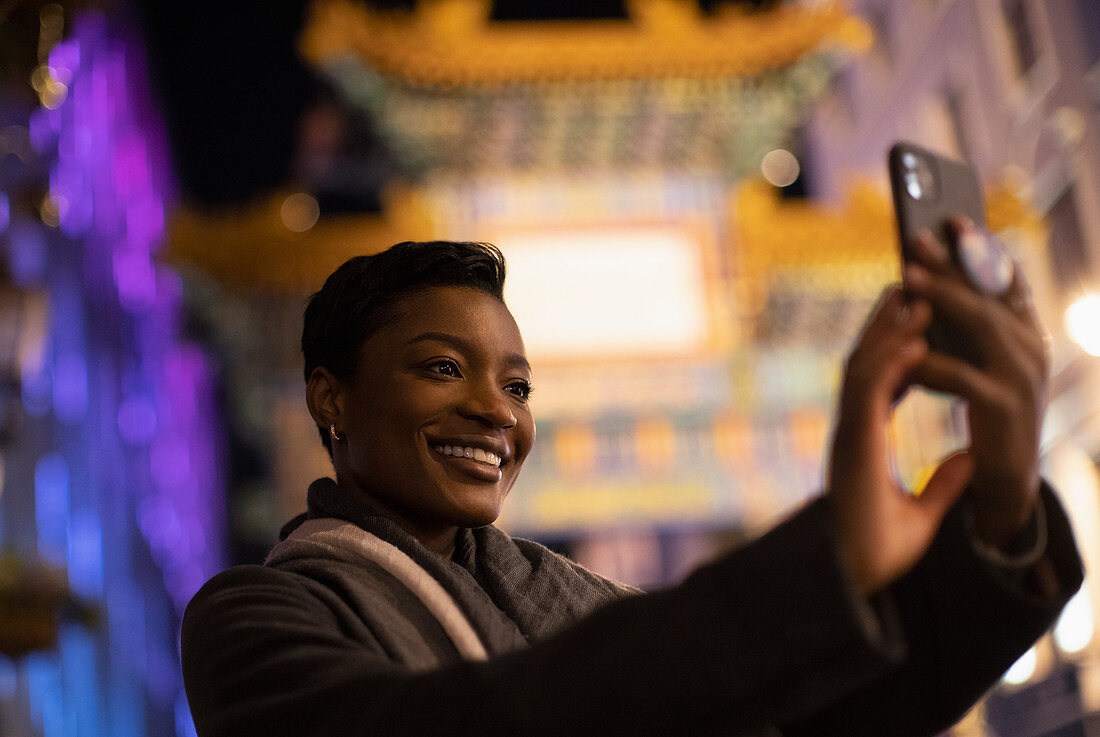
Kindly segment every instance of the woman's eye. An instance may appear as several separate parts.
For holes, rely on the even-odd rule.
[[[522,400],[527,401],[532,394],[533,388],[529,382],[525,381],[516,381],[506,386],[505,390],[515,395]]]
[[[460,376],[458,365],[453,361],[449,360],[439,360],[431,363],[427,367],[430,371],[446,376]]]

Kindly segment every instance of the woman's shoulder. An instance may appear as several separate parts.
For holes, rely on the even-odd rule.
[[[195,611],[232,603],[240,604],[249,600],[284,599],[288,596],[300,597],[315,588],[314,582],[308,577],[295,572],[258,564],[245,564],[231,567],[218,573],[205,582],[192,598],[187,608],[187,616]]]
[[[185,612],[185,619],[217,617],[229,612],[244,613],[263,613],[323,612],[343,619],[348,608],[355,609],[353,603],[382,587],[377,581],[386,579],[368,562],[358,565],[339,560],[308,560],[290,561],[283,565],[251,564],[233,566],[211,577],[192,598]]]

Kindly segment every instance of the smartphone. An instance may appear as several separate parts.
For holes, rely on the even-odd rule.
[[[949,249],[953,262],[976,290],[993,298],[1004,292],[1012,280],[1013,264],[998,240],[987,230],[982,191],[976,172],[967,164],[941,155],[907,142],[896,142],[888,153],[888,168],[899,235],[902,260],[916,260],[914,243],[918,233],[927,228]],[[957,329],[934,318],[926,334],[931,348],[976,363],[969,340]],[[950,224],[953,216],[966,216],[975,225],[960,236]]]

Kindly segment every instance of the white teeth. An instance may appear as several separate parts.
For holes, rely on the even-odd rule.
[[[486,450],[479,448],[445,445],[436,445],[433,450],[444,455],[449,455],[462,458],[467,458],[499,467],[501,463],[501,458],[496,454]]]

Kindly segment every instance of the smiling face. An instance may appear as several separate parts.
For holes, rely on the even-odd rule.
[[[528,403],[531,373],[517,325],[505,305],[487,293],[467,287],[430,287],[399,298],[397,317],[369,337],[360,348],[357,370],[335,391],[336,425],[343,438],[333,449],[339,485],[349,492],[365,494],[366,501],[434,549],[453,543],[455,527],[480,527],[494,522],[534,442],[535,429]]]

